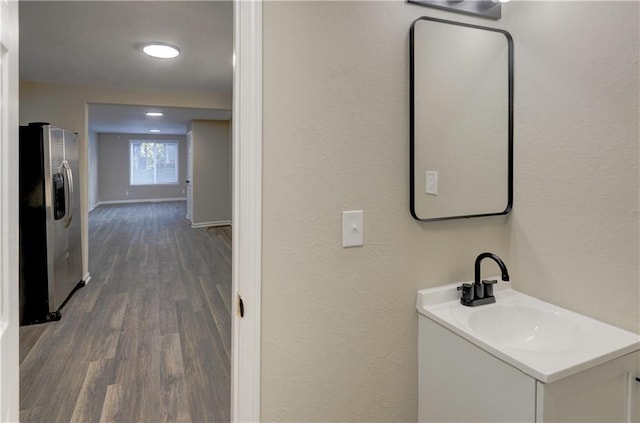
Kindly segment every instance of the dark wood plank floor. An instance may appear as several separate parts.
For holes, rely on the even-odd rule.
[[[185,220],[186,206],[184,202],[169,202],[102,206],[91,212],[89,221],[91,282],[78,291],[64,309],[62,321],[20,328],[20,422],[229,422],[230,400],[230,371],[231,231],[230,227],[191,229]]]

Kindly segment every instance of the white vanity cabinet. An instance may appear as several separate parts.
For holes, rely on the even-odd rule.
[[[634,379],[640,376],[640,351],[636,351],[549,383],[544,383],[494,356],[468,340],[424,316],[419,315],[419,422],[584,422],[613,423],[640,422],[640,383]]]
[[[634,352],[552,383],[545,384],[537,381],[537,421],[540,422],[640,422],[640,382],[636,381],[640,374],[640,352]]]

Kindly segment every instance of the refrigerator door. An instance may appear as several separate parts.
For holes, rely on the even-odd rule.
[[[20,212],[19,227],[20,239],[19,243],[21,324],[45,321],[50,309],[49,305],[53,298],[52,291],[54,284],[54,266],[53,255],[49,253],[53,248],[53,211],[51,206],[54,195],[51,162],[51,146],[49,130],[40,125],[20,126],[19,155],[19,168]]]
[[[68,283],[67,296],[82,279],[82,262],[81,239],[80,214],[80,181],[77,175],[79,175],[79,143],[77,134],[70,131],[64,131],[65,151],[65,160],[68,167],[67,176],[69,199],[67,206],[67,216],[66,220],[67,224],[68,246]]]
[[[57,310],[73,288],[69,283],[68,262],[69,250],[67,229],[65,225],[66,203],[63,211],[58,200],[58,208],[54,197],[59,197],[58,192],[67,190],[64,167],[65,153],[64,134],[62,130],[56,128],[45,126],[45,141],[49,138],[49,149],[50,164],[49,175],[45,180],[56,181],[62,180],[63,186],[47,189],[46,201],[47,215],[47,225],[53,235],[48,238],[48,263],[53,263],[53,278],[49,277],[49,308],[51,312]],[[61,213],[64,218],[59,218]]]

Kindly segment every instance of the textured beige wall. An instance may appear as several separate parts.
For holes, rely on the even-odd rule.
[[[514,2],[507,5],[509,30],[514,37],[516,57],[515,168],[515,203],[511,224],[509,259],[516,286],[533,295],[630,330],[640,332],[639,265],[639,67],[638,62],[639,2]]]
[[[266,2],[264,6],[264,114],[262,342],[262,419],[266,421],[415,421],[417,417],[417,332],[416,293],[418,289],[472,278],[475,256],[486,249],[506,258],[508,239],[507,216],[422,224],[409,216],[409,132],[408,33],[411,22],[428,10],[401,2],[340,2],[330,3]],[[342,210],[364,209],[364,248],[342,249]],[[466,18],[467,22],[486,23],[480,19]],[[497,274],[497,267],[486,269]]]
[[[98,134],[98,155],[99,189],[100,201],[125,201],[143,199],[186,198],[185,190],[186,170],[186,136],[180,135],[115,134]],[[178,184],[172,185],[162,185],[130,186],[130,173],[130,140],[146,140],[178,141]],[[124,192],[128,190],[128,196]]]
[[[21,125],[34,121],[42,121],[49,122],[56,126],[78,132],[80,144],[80,172],[83,180],[88,181],[88,150],[87,103],[124,104],[227,109],[231,108],[230,99],[225,96],[219,98],[207,92],[155,91],[92,86],[85,86],[22,81],[19,88],[20,92],[19,119]],[[88,184],[84,183],[81,192],[81,219],[83,250],[83,274],[88,273],[88,221]]]
[[[415,421],[417,417],[417,343],[415,297],[417,289],[472,278],[473,257],[485,249],[504,257],[518,287],[541,297],[632,330],[638,329],[638,3],[514,2],[505,6],[503,19],[497,23],[410,5],[403,2],[266,2],[264,12],[264,111],[262,361],[262,420],[267,421]],[[516,165],[514,213],[510,216],[424,224],[413,221],[408,214],[408,36],[410,23],[421,14],[508,29],[515,38],[516,82]],[[341,248],[341,211],[364,209],[364,248]]]

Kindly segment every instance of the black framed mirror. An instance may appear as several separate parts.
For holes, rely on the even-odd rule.
[[[427,17],[422,17],[413,22],[410,31],[410,213],[416,220],[431,221],[508,214],[513,203],[513,43],[511,35],[503,30]]]

